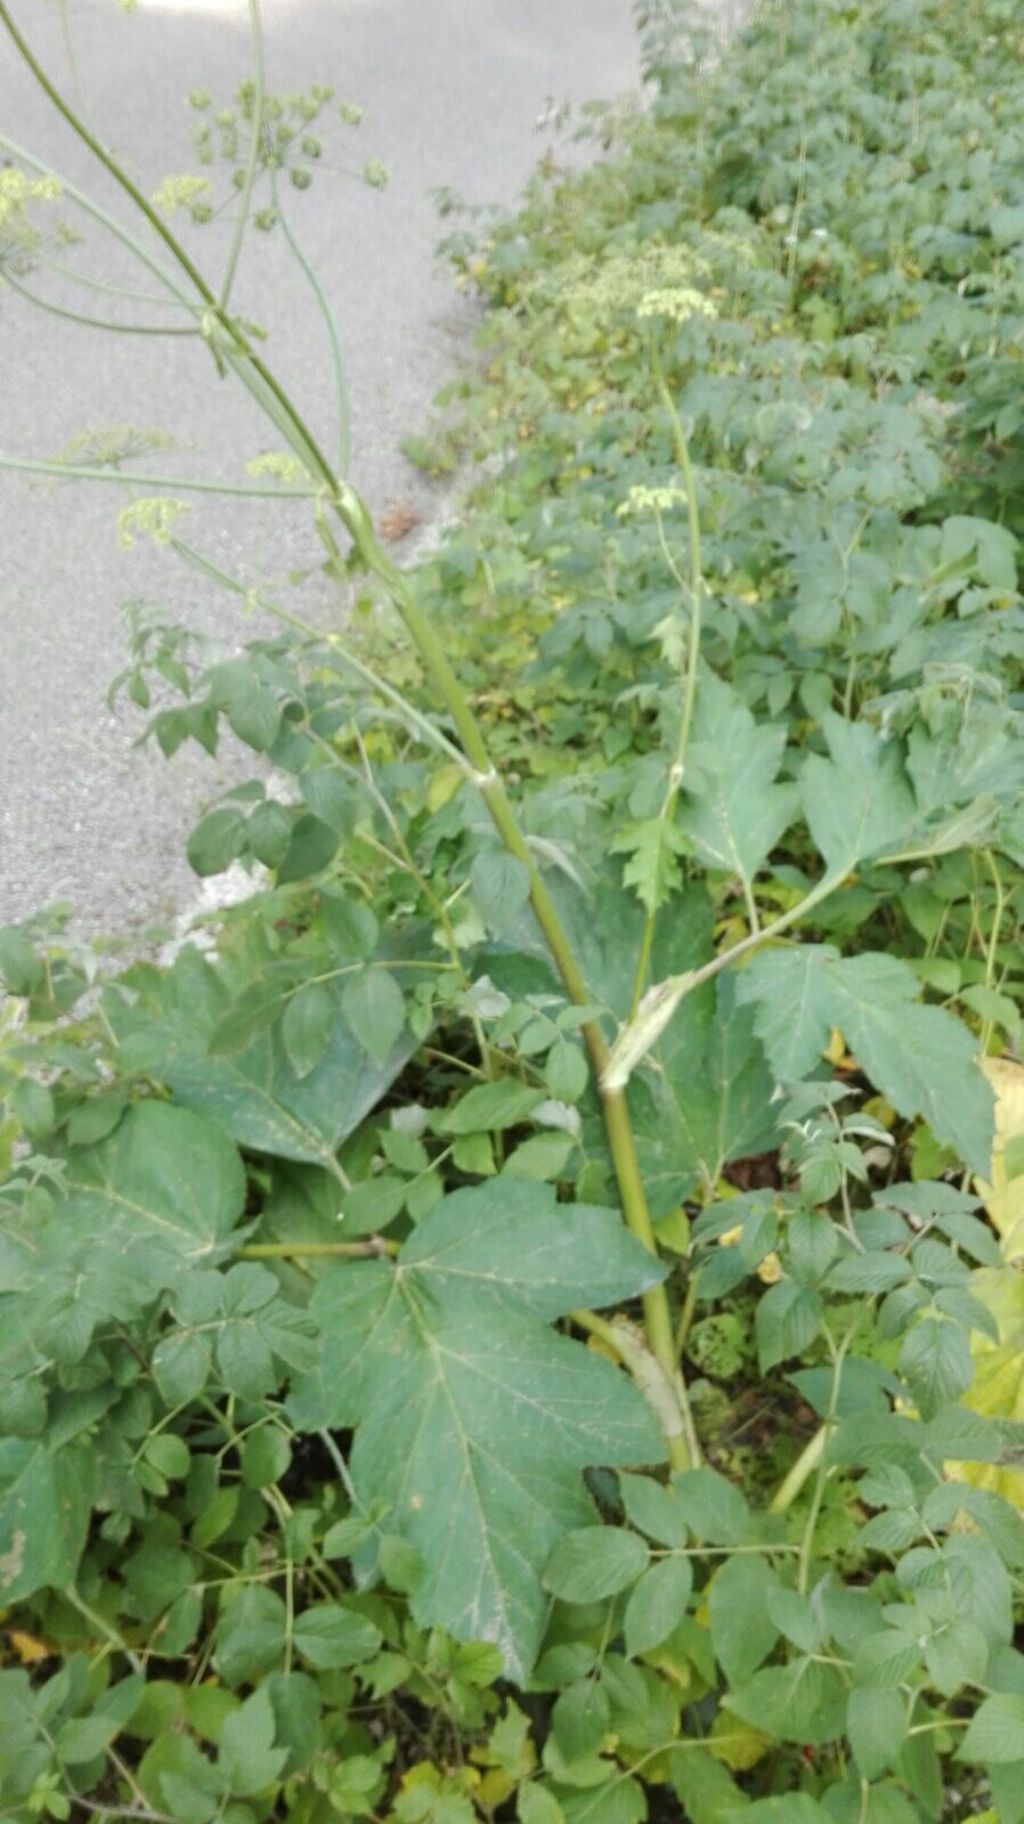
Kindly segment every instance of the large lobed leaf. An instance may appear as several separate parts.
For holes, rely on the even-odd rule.
[[[967,1028],[942,1009],[919,1003],[919,985],[912,969],[894,957],[869,952],[845,959],[829,945],[806,945],[772,950],[757,956],[738,980],[740,999],[755,1006],[755,1028],[780,1081],[804,1078],[820,1060],[832,1027],[838,1028],[867,1076],[903,1116],[923,1116],[939,1139],[949,1144],[974,1171],[985,1173],[991,1156],[993,1132],[993,1095],[977,1062],[976,1043]]]
[[[274,1156],[333,1168],[337,1149],[376,1105],[419,1043],[407,1026],[397,1036],[378,1018],[360,1002],[368,1027],[363,1039],[353,1029],[343,990],[331,985],[332,1015],[312,1066],[302,1057],[296,1070],[295,1029],[263,1024],[237,1050],[224,1042],[234,1011],[225,982],[195,952],[185,951],[165,978],[156,983],[156,1003],[121,1015],[118,1023],[126,1066],[146,1068],[169,1088],[179,1103],[208,1115],[240,1145]],[[279,993],[269,992],[268,1008],[286,1006]]]
[[[395,1261],[353,1262],[325,1276],[312,1299],[324,1336],[321,1368],[296,1387],[290,1409],[300,1427],[358,1426],[350,1465],[358,1497],[387,1507],[385,1526],[418,1546],[425,1568],[413,1605],[419,1621],[443,1626],[460,1639],[486,1639],[499,1646],[511,1677],[525,1678],[539,1646],[547,1605],[539,1574],[563,1532],[594,1519],[580,1471],[590,1466],[647,1463],[663,1458],[663,1444],[652,1413],[631,1382],[605,1359],[549,1329],[547,1321],[579,1305],[619,1303],[657,1282],[663,1271],[608,1209],[558,1205],[549,1188],[501,1179],[486,1186],[453,1193],[425,1216]]]
[[[68,1149],[65,1177],[67,1192],[49,1211],[6,1226],[0,1297],[0,1323],[20,1347],[5,1349],[5,1367],[12,1372],[5,1399],[37,1430],[45,1414],[40,1373],[50,1360],[72,1367],[85,1356],[98,1325],[136,1318],[162,1294],[222,1257],[244,1207],[245,1184],[241,1160],[232,1142],[203,1116],[153,1100],[132,1106],[112,1134],[95,1146]],[[80,1445],[32,1439],[10,1438],[0,1444],[0,1597],[24,1598],[47,1584],[61,1588],[73,1580],[85,1541],[92,1500],[93,1459]]]
[[[164,1102],[151,1101],[133,1105],[110,1136],[95,1146],[68,1149],[65,1183],[74,1196],[73,1221],[64,1221],[79,1234],[86,1227],[105,1252],[115,1253],[144,1246],[174,1255],[194,1265],[208,1263],[237,1222],[245,1197],[244,1170],[235,1146],[209,1119]]]
[[[701,1178],[716,1179],[725,1164],[769,1150],[778,1140],[771,1099],[776,1085],[755,1030],[752,1010],[738,1001],[732,981],[721,979],[688,996],[627,1090],[642,1174],[653,1213],[658,1217],[673,1209]],[[562,880],[551,886],[593,997],[618,1022],[628,1015],[644,914],[632,894],[602,883],[589,894]],[[659,915],[651,961],[652,982],[700,967],[713,955],[713,909],[709,893],[697,886],[679,895]],[[587,1152],[600,1156],[605,1146],[603,1124],[595,1102],[583,1110]],[[523,986],[509,974],[517,959],[496,957],[487,963],[494,980],[518,993]],[[533,988],[555,983],[547,970],[538,964]]]
[[[787,741],[785,727],[759,724],[736,691],[708,671],[701,676],[693,734],[687,759],[681,824],[699,859],[706,867],[738,877],[746,889],[797,815],[798,796],[794,785],[776,783]]]
[[[227,1136],[203,1116],[159,1101],[131,1105],[113,1133],[94,1146],[67,1149],[64,1179],[66,1191],[47,1211],[6,1225],[4,1254],[0,1267],[0,1299],[8,1308],[3,1319],[42,1354],[69,1365],[81,1360],[98,1324],[111,1319],[126,1321],[138,1315],[163,1290],[178,1285],[189,1270],[217,1263],[243,1211],[246,1183],[239,1153]]]
[[[830,757],[812,754],[805,761],[801,776],[801,795],[804,814],[813,839],[832,878],[840,879],[862,860],[899,848],[915,825],[917,804],[906,778],[899,745],[886,740],[866,722],[851,723],[832,713],[823,717],[822,726]]]

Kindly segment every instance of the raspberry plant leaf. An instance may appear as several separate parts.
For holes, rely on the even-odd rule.
[[[24,1598],[45,1587],[63,1588],[73,1581],[86,1539],[94,1481],[92,1454],[87,1445],[76,1444],[60,1449],[35,1440],[8,1438],[0,1442],[0,1598],[5,1604]]]
[[[538,1647],[547,1607],[540,1574],[559,1538],[596,1517],[579,1472],[593,1465],[641,1465],[661,1460],[664,1446],[654,1416],[635,1387],[612,1363],[548,1328],[548,1321],[584,1303],[606,1304],[637,1295],[662,1277],[662,1268],[630,1237],[613,1209],[558,1205],[549,1188],[500,1179],[486,1186],[454,1193],[426,1215],[394,1261],[353,1262],[325,1275],[311,1303],[325,1337],[319,1370],[296,1385],[291,1415],[302,1428],[357,1426],[350,1471],[361,1502],[386,1509],[385,1526],[418,1546],[425,1568],[412,1605],[421,1624],[443,1626],[458,1639],[489,1640],[499,1647],[510,1675],[526,1677]]]

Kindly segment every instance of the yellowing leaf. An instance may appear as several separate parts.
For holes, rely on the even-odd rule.
[[[671,1635],[666,1642],[642,1655],[643,1663],[664,1674],[680,1689],[689,1691],[694,1683],[694,1669],[684,1650],[675,1643],[674,1639]]]
[[[995,1126],[990,1183],[978,1178],[974,1181],[998,1234],[1006,1266],[979,1270],[972,1275],[971,1290],[991,1312],[998,1326],[998,1343],[976,1331],[972,1333],[973,1381],[962,1402],[985,1418],[1024,1420],[1024,1274],[1017,1269],[1024,1258],[1024,1175],[1007,1176],[1005,1155],[1011,1143],[1024,1141],[1024,1065],[1007,1058],[985,1058],[980,1065],[995,1095]],[[1019,1507],[1024,1506],[1024,1469],[994,1464],[948,1464],[948,1473],[972,1486],[997,1492]]]
[[[986,1418],[1024,1419],[1024,1275],[1011,1266],[981,1269],[972,1275],[970,1290],[994,1315],[1000,1332],[998,1344],[976,1331],[971,1339],[976,1371],[971,1386],[962,1397],[962,1403]],[[1018,1507],[1024,1507],[1024,1470],[994,1463],[947,1464],[948,1473],[972,1486],[996,1492]]]
[[[400,1784],[403,1791],[410,1791],[423,1787],[439,1790],[442,1783],[442,1777],[439,1771],[431,1762],[419,1762],[412,1765],[402,1775]]]
[[[759,1729],[739,1718],[720,1711],[714,1720],[706,1745],[709,1753],[733,1772],[747,1771],[755,1765],[774,1744]]]
[[[770,1286],[778,1284],[782,1277],[782,1265],[778,1254],[772,1251],[764,1257],[756,1270],[757,1276],[764,1284]]]
[[[429,811],[435,813],[451,800],[465,779],[465,772],[459,765],[452,763],[441,768],[432,776],[428,789],[427,799]]]
[[[992,1180],[989,1185],[979,1178],[975,1182],[1000,1237],[1002,1251],[1008,1262],[1024,1257],[1024,1173],[1008,1179],[1005,1163],[1006,1150],[1011,1141],[1024,1139],[1024,1065],[1008,1058],[985,1058],[981,1066],[995,1095],[995,1136],[992,1159]]]
[[[861,1105],[861,1112],[872,1116],[881,1126],[891,1131],[895,1124],[896,1118],[895,1112],[892,1106],[884,1097],[874,1096],[865,1100]]]
[[[488,1817],[511,1796],[519,1784],[514,1777],[501,1768],[491,1768],[483,1776],[474,1797],[480,1810]]]
[[[12,1628],[8,1633],[8,1640],[14,1653],[22,1665],[31,1667],[50,1657],[55,1650],[41,1640],[26,1632]]]
[[[655,1233],[659,1244],[672,1252],[684,1255],[688,1252],[690,1241],[690,1223],[683,1206],[678,1206],[655,1224]]]

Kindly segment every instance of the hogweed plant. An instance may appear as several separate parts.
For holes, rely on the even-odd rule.
[[[654,105],[622,120],[616,161],[534,193],[520,219],[456,258],[492,301],[487,370],[463,386],[461,448],[503,459],[434,558],[399,570],[351,481],[345,360],[325,288],[298,239],[286,197],[321,167],[328,93],[269,94],[258,0],[250,0],[252,72],[229,109],[193,95],[200,173],[174,176],[149,198],[41,65],[6,0],[0,23],[30,74],[120,192],[132,226],[5,139],[0,267],[20,301],[40,300],[65,235],[52,211],[79,211],[139,261],[144,295],[260,406],[278,449],[252,458],[245,482],[175,481],[133,466],[164,447],[160,433],[108,427],[48,462],[8,452],[1,466],[126,488],[121,544],[146,537],[275,629],[214,662],[171,614],[134,604],[125,690],[165,753],[231,729],[258,762],[196,825],[188,855],[201,877],[248,867],[254,893],[169,960],[102,971],[45,917],[0,932],[4,1014],[0,1562],[10,1664],[0,1672],[0,1793],[10,1815],[243,1824],[370,1817],[406,1823],[635,1824],[676,1797],[693,1823],[878,1824],[1024,1818],[1024,1661],[1013,1640],[1021,1593],[1019,1299],[1021,744],[1010,399],[986,418],[975,386],[982,343],[1012,392],[1023,312],[1009,184],[1024,76],[1012,7],[989,0],[954,31],[941,4],[765,5],[753,30],[708,73],[674,6],[643,9]],[[261,333],[233,303],[248,229],[282,232],[327,328],[336,411],[325,436],[283,387]],[[204,496],[307,502],[312,547],[345,612],[321,627],[288,592],[225,570],[202,546]],[[950,85],[976,192],[952,238],[941,225]],[[198,223],[234,207],[224,272],[208,277],[174,228],[178,210]]]

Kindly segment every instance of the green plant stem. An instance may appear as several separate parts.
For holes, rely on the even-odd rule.
[[[752,932],[696,970],[675,980],[685,981],[684,995],[690,993],[742,957],[771,939],[781,935],[804,918],[843,884],[840,878],[829,876],[821,881],[791,909],[766,925]]]
[[[687,441],[679,414],[668,387],[657,343],[651,341],[652,364],[660,397],[669,415],[676,461],[683,479],[688,514],[690,571],[689,586],[689,639],[683,675],[683,700],[680,725],[658,820],[662,832],[671,824],[685,775],[685,758],[690,737],[696,700],[702,621],[703,576],[700,519],[694,474]],[[644,991],[656,927],[657,910],[653,907],[647,912],[634,974],[629,1019],[635,1018]],[[668,555],[660,512],[657,516],[659,535]],[[679,576],[674,563],[669,563],[674,575]]]
[[[283,1669],[286,1678],[292,1671],[294,1651],[295,1601],[295,1570],[293,1553],[289,1540],[288,1522],[292,1511],[288,1502],[275,1486],[264,1490],[264,1494],[276,1516],[285,1548],[284,1580],[285,1588],[284,1658]]]
[[[340,487],[338,511],[366,564],[383,582],[456,729],[473,772],[472,781],[481,794],[506,850],[523,865],[529,878],[531,906],[569,999],[578,1005],[590,1005],[591,996],[562,924],[521,830],[503,784],[494,767],[482,733],[433,628],[415,600],[405,580],[381,549],[364,506],[351,489]],[[627,1226],[649,1251],[656,1254],[657,1247],[638,1162],[633,1130],[623,1092],[601,1088],[602,1109]],[[643,1295],[644,1318],[651,1349],[663,1372],[674,1382],[678,1376],[668,1299],[661,1284]],[[676,1466],[699,1461],[695,1429],[684,1386],[681,1390],[683,1433],[666,1441]],[[599,1085],[610,1051],[599,1025],[589,1020],[582,1029],[594,1073]]]
[[[4,274],[4,282],[14,291],[43,312],[85,327],[121,334],[156,336],[195,337],[201,334],[196,326],[127,324],[91,316],[54,303],[39,296],[7,270]]]
[[[789,1470],[769,1503],[768,1512],[780,1514],[785,1513],[797,1498],[808,1480],[821,1463],[829,1435],[829,1427],[823,1424],[809,1441]]]
[[[95,466],[63,464],[59,462],[15,457],[0,454],[0,469],[47,476],[56,479],[101,481],[159,489],[163,492],[198,492],[230,497],[243,497],[263,499],[312,499],[312,491],[307,489],[224,483],[176,477],[166,477]]]
[[[347,1464],[331,1432],[325,1428],[320,1428],[317,1434],[331,1458],[343,1486],[353,1506],[361,1507]]]
[[[131,1820],[141,1824],[176,1824],[176,1820],[169,1814],[130,1804],[105,1805],[75,1792],[74,1799],[75,1806],[84,1808],[93,1817],[113,1820]]]
[[[520,827],[481,730],[439,638],[403,576],[389,560],[376,537],[368,511],[357,493],[334,473],[315,438],[276,377],[255,354],[239,325],[224,311],[192,259],[150,201],[78,116],[44,71],[12,19],[7,0],[0,0],[0,19],[19,54],[59,114],[140,212],[206,306],[203,329],[213,347],[255,396],[319,484],[369,570],[379,578],[404,624],[429,680],[453,722],[474,779],[505,849],[528,871],[532,909],[568,997],[579,1006],[592,1002],[580,966]],[[635,1138],[623,1092],[600,1085],[610,1050],[598,1024],[588,1021],[582,1031],[601,1096],[605,1125],[627,1226],[646,1249],[656,1254],[656,1242],[636,1153]],[[645,1323],[652,1352],[680,1398],[685,1436],[666,1439],[674,1462],[696,1461],[694,1423],[673,1348],[671,1316],[663,1284],[643,1295]]]
[[[221,312],[227,309],[247,226],[252,197],[258,171],[263,129],[265,78],[265,61],[261,10],[258,0],[249,0],[248,8],[252,65],[253,110],[248,154],[241,191],[239,196],[228,255],[218,301]]]
[[[649,1251],[656,1254],[657,1248],[638,1161],[633,1131],[624,1092],[601,1090],[603,1114],[627,1225]],[[643,1294],[644,1323],[652,1355],[676,1391],[682,1426],[681,1434],[667,1436],[670,1460],[677,1469],[696,1466],[702,1459],[686,1388],[678,1367],[669,1305],[663,1284]],[[602,1057],[606,1060],[608,1053],[601,1038]],[[595,1060],[595,1073],[602,1067]]]
[[[62,1589],[62,1595],[108,1642],[125,1656],[134,1673],[138,1674],[143,1672],[144,1668],[142,1660],[127,1644],[120,1633],[99,1613],[80,1596],[72,1585]]]
[[[161,220],[155,208],[123,170],[80,116],[75,111],[50,79],[13,19],[6,0],[0,0],[0,18],[19,55],[55,109],[130,198],[208,303],[215,304],[215,299],[183,248]],[[39,161],[32,159],[32,163],[39,169]]]
[[[428,741],[471,778],[464,754],[425,716],[405,697],[376,672],[350,652],[337,632],[323,630],[285,609],[260,592],[249,589],[183,540],[172,536],[170,546],[190,566],[236,595],[301,633],[309,640],[330,646],[340,662],[399,711],[402,717]]]
[[[111,283],[100,281],[90,275],[80,272],[58,260],[42,248],[32,247],[30,255],[33,267],[41,263],[76,284],[126,303],[140,303],[153,308],[168,308],[173,305],[186,310],[195,318],[196,313],[192,305],[183,299],[179,300],[172,297],[161,297],[153,293],[139,292]]]
[[[830,1471],[823,1455],[817,1469],[806,1521],[801,1541],[798,1574],[798,1591],[805,1596],[808,1592],[815,1537],[826,1486]]]
[[[60,19],[62,40],[70,71],[72,84],[82,118],[87,118],[88,113],[79,64],[68,14],[68,0],[57,0],[57,9]]]
[[[675,1346],[677,1358],[681,1360],[688,1338],[696,1306],[699,1277],[699,1269],[691,1269],[686,1286],[686,1291],[677,1322],[675,1334]]]
[[[338,424],[338,472],[343,478],[347,473],[350,460],[351,430],[350,398],[343,350],[336,318],[316,269],[305,253],[280,203],[278,186],[275,180],[273,191],[279,224],[290,249],[316,300],[326,330],[334,373]]]
[[[532,909],[569,999],[582,1007],[592,1003],[587,985],[552,900],[520,827],[479,725],[448,660],[442,644],[403,577],[380,547],[365,507],[354,491],[343,485],[338,488],[337,509],[367,567],[383,582],[455,727],[473,772],[472,782],[479,791],[506,850],[523,865],[528,876]],[[658,1251],[637,1156],[634,1133],[623,1091],[603,1086],[602,1077],[610,1055],[607,1042],[597,1022],[587,1021],[581,1029],[601,1095],[603,1117],[627,1226],[652,1254]],[[664,1286],[658,1285],[643,1295],[645,1325],[652,1352],[668,1379],[679,1382],[684,1434],[667,1441],[679,1467],[699,1460],[693,1421],[674,1350],[670,1312]]]
[[[683,999],[755,948],[782,933],[805,916],[842,884],[842,877],[831,875],[824,878],[795,906],[768,925],[754,931],[695,970],[667,978],[650,990],[643,1009],[639,1010],[635,1020],[624,1022],[608,1057],[601,1087],[623,1086],[674,1015]]]
[[[666,1439],[670,1465],[674,1470],[694,1467],[700,1460],[699,1444],[694,1431],[684,1388],[680,1396],[679,1377],[674,1373],[666,1373],[649,1344],[650,1334],[645,1322],[647,1340],[627,1320],[611,1321],[588,1310],[578,1309],[569,1313],[569,1320],[578,1328],[598,1338],[626,1367],[655,1413]]]
[[[825,1455],[828,1442],[835,1427],[844,1361],[861,1322],[860,1313],[834,1352],[828,1408],[822,1425],[801,1454],[769,1504],[769,1511],[776,1514],[787,1511],[810,1477],[815,1476],[814,1485],[800,1543],[798,1585],[801,1595],[808,1591],[816,1530],[830,1470]]]
[[[110,233],[159,280],[168,292],[170,301],[189,309],[194,310],[192,302],[179,287],[172,272],[158,262],[150,250],[108,212],[45,161],[38,158],[5,134],[0,133],[0,148],[17,161],[42,175],[56,179],[63,195],[67,196]],[[11,33],[12,29],[7,8],[0,0],[0,23]],[[15,41],[19,48],[24,41],[16,36]]]
[[[875,1305],[873,1298],[861,1311],[834,1353],[829,1403],[823,1423],[805,1447],[783,1480],[769,1504],[769,1513],[785,1513],[797,1498],[812,1474],[818,1475],[801,1547],[801,1590],[806,1588],[814,1533],[829,1471],[824,1459],[828,1442],[835,1425],[843,1364],[864,1316]]]
[[[581,1308],[571,1311],[568,1315],[569,1321],[577,1327],[596,1337],[614,1352],[620,1360],[625,1361],[626,1355],[623,1346],[624,1327],[616,1324],[594,1312]]]

